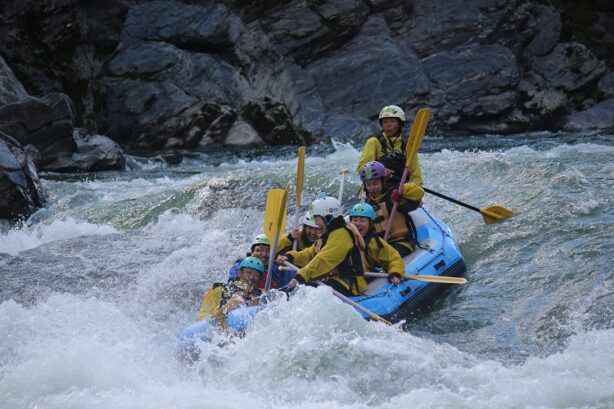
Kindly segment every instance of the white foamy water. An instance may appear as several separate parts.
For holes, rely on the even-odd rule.
[[[117,232],[113,227],[103,225],[101,226],[86,222],[77,221],[68,216],[65,220],[54,220],[49,223],[39,224],[24,227],[11,230],[6,234],[0,235],[0,253],[7,253],[12,255],[16,255],[20,252],[34,248],[46,243],[74,238],[84,236],[113,234]]]
[[[295,180],[295,158],[238,159],[215,167],[192,159],[183,169],[152,166],[145,170],[91,180],[44,180],[52,201],[48,214],[28,226],[0,234],[0,286],[0,409],[27,408],[549,408],[614,408],[614,299],[612,187],[614,183],[611,145],[589,141],[580,144],[554,143],[545,148],[528,145],[493,150],[451,149],[420,154],[426,186],[481,208],[497,202],[518,214],[502,223],[486,225],[479,214],[426,194],[424,205],[450,225],[458,239],[467,262],[469,284],[452,289],[425,317],[393,328],[365,321],[324,289],[305,289],[289,302],[281,302],[258,319],[243,338],[223,348],[213,344],[202,345],[202,359],[190,365],[175,360],[175,334],[193,322],[203,293],[213,282],[225,280],[229,266],[248,251],[252,238],[261,232],[266,189]],[[360,184],[354,169],[360,152],[349,144],[336,144],[333,153],[306,157],[304,205],[322,190],[338,195],[340,168],[350,169],[345,186],[346,209],[350,207]]]

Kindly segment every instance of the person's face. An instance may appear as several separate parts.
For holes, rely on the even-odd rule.
[[[383,189],[383,183],[382,179],[371,179],[373,180],[369,180],[365,181],[365,188],[368,192],[369,196],[374,197],[378,196],[382,193]]]
[[[396,135],[398,132],[400,128],[401,123],[399,119],[395,118],[383,118],[381,122],[384,132],[388,135]]]
[[[368,233],[370,225],[370,219],[366,217],[358,216],[353,216],[351,219],[351,223],[356,227],[359,232],[363,237]]]
[[[325,234],[327,231],[327,227],[323,218],[321,217],[323,216],[315,216],[314,218],[315,222],[319,227],[318,232],[320,235]]]
[[[318,239],[318,234],[320,230],[319,228],[315,228],[310,226],[304,225],[303,227],[307,238],[309,241],[314,242]]]
[[[253,268],[248,267],[244,267],[240,269],[239,274],[239,278],[244,281],[249,282],[253,287],[257,286],[259,279],[259,275],[260,275],[259,271]]]
[[[256,245],[251,253],[251,255],[257,257],[262,260],[265,264],[268,263],[269,256],[270,252],[270,246],[262,245]]]

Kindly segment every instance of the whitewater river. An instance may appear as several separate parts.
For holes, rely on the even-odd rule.
[[[497,203],[517,212],[517,216],[497,224],[485,225],[480,214],[427,195],[423,204],[452,227],[466,259],[468,284],[454,288],[421,318],[395,327],[366,321],[324,289],[306,289],[260,318],[244,338],[227,346],[203,345],[203,359],[189,366],[176,360],[173,354],[175,334],[194,321],[202,294],[213,282],[225,280],[229,265],[246,252],[253,237],[261,232],[266,191],[294,180],[296,147],[273,154],[253,150],[190,155],[180,166],[172,168],[135,156],[141,170],[80,175],[43,174],[51,205],[20,228],[0,231],[0,409],[33,408],[413,408],[614,408],[614,138],[610,135],[559,135],[543,134],[500,138],[427,139],[420,154],[425,186],[482,208]],[[304,198],[305,205],[321,190],[338,195],[338,169],[354,169],[360,152],[351,144],[308,148]],[[353,171],[346,183],[345,209],[353,205],[360,180]]]

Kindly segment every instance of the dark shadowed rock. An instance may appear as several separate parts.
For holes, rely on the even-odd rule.
[[[606,68],[604,63],[596,58],[586,47],[578,43],[562,43],[557,45],[551,53],[543,57],[537,57],[533,60],[532,65],[533,69],[547,81],[552,87],[569,91],[575,91],[584,86],[592,82],[596,82],[605,72]]]
[[[80,129],[75,129],[73,136],[77,146],[76,150],[70,157],[63,158],[51,166],[47,166],[46,170],[63,172],[72,171],[124,170],[126,166],[126,161],[124,153],[118,144],[107,137],[103,135],[82,135]]]
[[[552,7],[543,5],[536,5],[533,11],[529,24],[535,30],[536,34],[526,48],[526,51],[534,55],[544,55],[550,52],[556,45],[561,35],[562,24],[559,12]]]
[[[610,132],[614,132],[614,98],[610,98],[586,110],[572,114],[565,118],[564,125],[564,129],[571,131],[580,131],[600,129]]]
[[[73,131],[74,113],[71,101],[65,94],[51,93],[41,98],[37,98],[29,96],[17,102],[0,107],[0,130],[15,138],[23,145],[31,144],[41,153],[41,169],[55,166],[58,162],[70,157],[77,147],[72,135]]]
[[[277,101],[270,106],[273,111],[265,114],[277,118],[279,105],[292,100],[293,93],[285,90],[286,84],[291,82],[290,76],[284,69],[280,56],[268,50],[266,37],[256,30],[247,30],[242,21],[222,5],[188,5],[167,1],[153,1],[132,8],[127,17],[118,52],[108,64],[106,73],[99,81],[101,109],[98,121],[105,133],[128,146],[139,149],[204,146],[210,143],[223,143],[232,129],[234,133],[228,142],[243,143],[238,138],[246,128],[240,122],[233,128],[235,121],[240,121],[240,111],[245,104],[265,98]],[[270,130],[259,138],[277,143],[293,143],[296,139],[285,123],[279,123],[279,128]],[[259,141],[248,133],[247,140]]]
[[[284,105],[273,101],[265,97],[263,100],[253,101],[245,105],[241,111],[241,115],[265,142],[270,145],[297,144],[303,144],[308,137],[307,133],[293,124],[290,114]]]
[[[17,220],[26,218],[36,210],[44,205],[44,193],[35,168],[28,153],[19,142],[0,131],[0,219]]]
[[[600,80],[597,87],[599,91],[607,98],[614,97],[614,71],[610,71],[604,75]]]
[[[339,114],[350,112],[367,117],[373,117],[383,106],[426,94],[430,89],[430,82],[425,75],[418,59],[411,49],[406,48],[392,37],[392,33],[388,30],[382,16],[375,16],[363,27],[363,31],[338,51],[307,66],[306,70],[315,80],[319,94],[325,102],[324,107],[327,111]]]
[[[0,106],[11,103],[14,103],[28,96],[28,95],[23,86],[15,76],[13,72],[0,55]]]
[[[476,46],[476,45],[458,47],[454,50],[437,53],[424,60],[425,70],[437,89],[431,93],[429,102],[437,108],[435,115],[441,121],[447,121],[447,125],[453,128],[473,131],[477,122],[487,122],[479,127],[484,130],[500,131],[501,125],[495,116],[511,110],[515,105],[517,97],[515,88],[519,80],[520,69],[513,53],[508,49],[499,45]],[[487,118],[493,118],[492,122]]]

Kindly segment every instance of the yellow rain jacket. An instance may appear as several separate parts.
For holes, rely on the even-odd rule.
[[[371,136],[366,142],[360,158],[358,162],[357,171],[359,174],[365,164],[371,161],[377,161],[385,154],[385,150],[376,136]],[[417,152],[410,162],[409,177],[409,181],[421,186],[423,182],[421,170]],[[404,155],[406,154],[402,150],[403,145],[401,136],[395,137],[390,137],[384,132],[382,132],[384,139],[387,143],[386,151],[390,152],[394,150]],[[395,175],[400,178],[402,175]]]
[[[290,233],[280,236],[278,243],[278,249],[277,254],[283,254],[288,251],[293,250],[293,242],[294,240]],[[297,251],[305,250],[303,249],[310,247],[313,243],[307,241],[302,232],[298,239]]]
[[[360,251],[353,233],[347,228],[342,216],[332,221],[327,233],[322,236],[322,244],[318,252],[318,242],[302,251],[290,251],[286,253],[289,261],[301,267],[294,277],[301,284],[308,283],[316,280],[320,280],[325,283],[330,280],[334,280],[340,283],[355,295],[359,294],[365,291],[367,287],[360,256]]]
[[[369,271],[373,271],[374,267],[381,267],[387,272],[389,276],[396,275],[400,277],[405,274],[405,266],[399,252],[382,239],[377,236],[372,229],[364,238],[366,249],[366,259]]]

